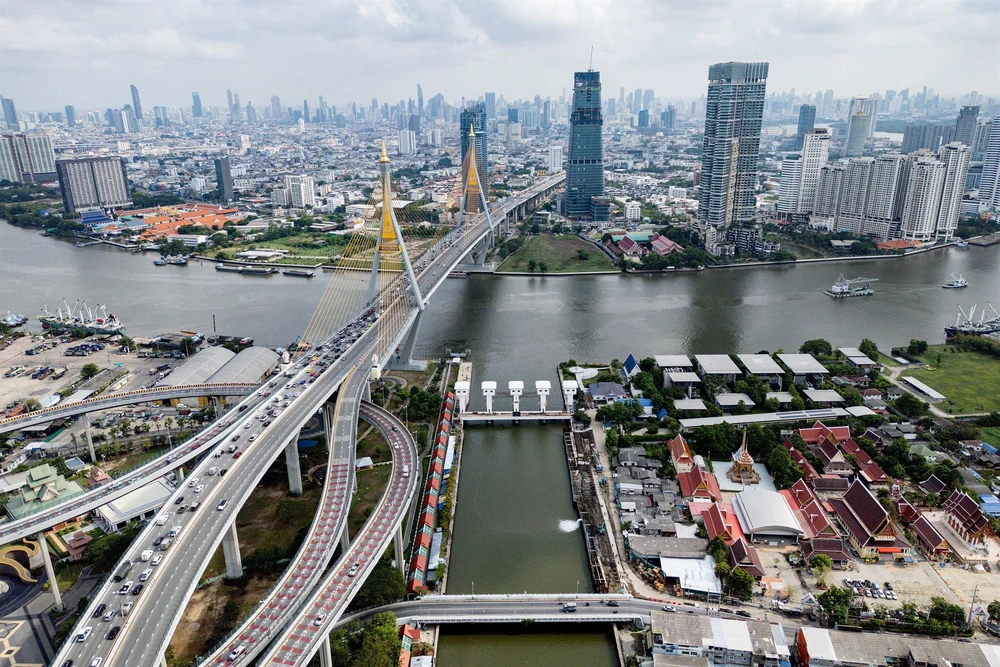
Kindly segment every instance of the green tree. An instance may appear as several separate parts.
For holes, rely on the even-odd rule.
[[[963,607],[949,602],[944,597],[931,597],[931,604],[928,610],[929,618],[957,626],[964,624],[966,620],[966,613]]]
[[[382,559],[374,569],[369,577],[365,580],[351,604],[352,608],[357,610],[380,606],[396,601],[404,597],[406,593],[406,586],[404,578],[398,568],[392,566],[388,559]]]
[[[799,352],[805,354],[832,356],[833,351],[832,345],[824,339],[811,339],[804,342],[799,348]]]
[[[537,266],[537,262],[534,260],[529,260],[528,263],[527,267],[529,272],[534,273],[536,270]]]
[[[745,601],[750,600],[752,597],[755,581],[753,577],[743,569],[737,567],[732,569],[730,574],[726,581],[730,595]]]
[[[810,564],[813,569],[815,575],[818,583],[821,588],[825,588],[827,584],[826,578],[833,565],[832,559],[825,554],[817,554],[810,560]]]
[[[711,554],[717,563],[726,562],[729,550],[724,540],[720,536],[716,536],[709,541],[706,548],[707,553]]]
[[[853,592],[846,588],[836,586],[832,586],[817,597],[817,600],[823,608],[831,622],[845,623],[847,618],[847,613],[853,596]]]
[[[540,273],[546,273],[548,269],[547,264],[544,262],[539,262],[538,265],[538,269]]]
[[[100,372],[100,368],[97,364],[93,363],[87,363],[81,368],[80,375],[83,379],[89,379],[95,376]]]
[[[1000,600],[995,600],[988,604],[987,610],[989,618],[992,622],[996,623],[1000,622]]]
[[[717,562],[714,570],[715,574],[720,580],[724,580],[731,575],[731,569],[727,562]]]
[[[40,402],[34,398],[29,398],[24,401],[25,411],[28,412],[33,412],[39,410],[41,406]]]
[[[139,348],[138,347],[134,340],[130,337],[126,336],[122,336],[118,344],[124,349],[130,352],[135,351]]]
[[[581,261],[587,261],[590,256],[587,251],[583,249],[579,249],[577,252],[577,258]]]
[[[893,404],[896,410],[907,416],[912,417],[920,416],[926,414],[929,408],[928,404],[922,401],[915,396],[904,392],[900,398],[896,399]]]
[[[919,355],[923,354],[927,351],[928,347],[927,341],[915,339],[911,339],[907,348],[907,352],[912,355]]]
[[[867,338],[864,338],[859,345],[858,349],[868,357],[874,360],[877,360],[879,352],[876,344],[871,340]]]

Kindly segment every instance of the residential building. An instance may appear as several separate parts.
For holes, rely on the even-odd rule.
[[[720,618],[697,614],[666,613],[662,611],[652,611],[651,616],[651,650],[654,656],[654,664],[674,665],[679,664],[695,666],[699,662],[657,662],[656,655],[666,655],[688,661],[699,658],[704,660],[703,664],[719,667],[753,666],[758,667],[788,667],[791,663],[791,650],[785,637],[785,631],[781,624]]]
[[[821,169],[827,164],[830,134],[826,128],[809,129],[803,137],[802,149],[800,153],[794,153],[787,156],[782,164],[781,184],[779,190],[778,212],[791,216],[799,216],[811,213],[815,204]]]
[[[802,150],[804,143],[806,133],[814,128],[816,115],[816,106],[812,105],[804,104],[800,106],[798,120],[796,139],[794,147],[794,150]]]
[[[830,164],[821,168],[818,178],[816,194],[813,206],[813,218],[836,219],[839,213],[839,208],[841,193],[846,167],[842,164]]]
[[[199,92],[192,92],[192,116],[198,118],[203,117],[203,110]]]
[[[694,467],[694,460],[689,447],[682,435],[679,434],[666,442],[675,470],[678,474],[690,472]]]
[[[973,162],[983,162],[988,144],[993,125],[993,118],[988,118],[977,124],[976,133],[976,137],[974,141],[972,158]]]
[[[460,113],[460,126],[459,130],[461,146],[461,154],[463,161],[468,154],[470,140],[475,143],[476,169],[481,181],[485,181],[488,174],[487,131],[487,117],[484,103],[478,102],[469,106]],[[470,129],[473,133],[470,138]]]
[[[638,222],[641,217],[641,203],[635,200],[631,200],[625,203],[625,217],[628,222]]]
[[[955,128],[953,136],[953,141],[972,147],[976,138],[977,121],[980,108],[979,106],[963,106],[960,110],[955,124]]]
[[[669,133],[674,131],[676,119],[676,111],[674,105],[668,105],[666,110],[662,112],[660,118],[663,131]]]
[[[124,158],[116,157],[89,157],[60,160],[56,160],[56,170],[66,214],[105,208],[128,206],[132,204],[129,190]]]
[[[992,121],[989,136],[983,158],[982,180],[979,193],[979,211],[1000,209],[1000,113]]]
[[[47,135],[28,135],[20,134],[5,134],[0,137],[0,180],[24,183],[33,183],[52,182],[56,180],[55,156],[51,138]]]
[[[131,85],[130,87],[132,102],[132,109],[135,117],[138,122],[138,126],[136,129],[142,130],[142,125],[143,113],[138,89],[135,85]]]
[[[304,175],[289,175],[285,176],[285,190],[287,194],[287,204],[295,208],[302,208],[315,205],[314,182],[314,178]]]
[[[967,145],[957,141],[941,147],[938,154],[938,158],[944,165],[944,176],[934,238],[943,241],[950,241],[957,227],[967,175],[971,159],[971,148]]]
[[[798,667],[895,667],[904,665],[908,667],[942,667],[946,666],[979,667],[993,667],[997,664],[998,652],[995,645],[974,643],[931,637],[920,637],[912,634],[904,636],[893,633],[862,633],[803,626],[797,631],[793,649]]]
[[[766,62],[747,63],[729,62],[710,65],[703,146],[699,209],[699,218],[709,227],[720,227],[753,221],[755,217],[756,203],[755,197],[758,155],[768,67]]]
[[[802,156],[796,152],[785,156],[781,164],[781,179],[779,187],[779,197],[777,207],[778,213],[788,216],[794,215],[798,210],[801,190],[803,161]]]
[[[589,217],[595,221],[606,221],[609,216],[609,207],[604,196],[603,117],[601,109],[601,85],[599,72],[589,70],[575,73],[571,116],[570,121],[568,158],[566,168],[566,189],[564,209],[566,215],[572,217]]]
[[[417,148],[416,132],[410,129],[403,129],[398,131],[398,150],[400,155],[409,155],[415,153]]]
[[[936,228],[944,183],[946,169],[943,163],[931,157],[917,155],[911,161],[906,193],[902,212],[900,232],[902,238],[911,240],[928,241],[934,237]]]
[[[847,157],[863,156],[867,145],[873,141],[877,114],[877,101],[871,98],[863,97],[856,97],[851,100],[848,118],[846,149],[845,153]]]
[[[233,181],[229,157],[221,157],[215,159],[215,169],[219,202],[225,204],[235,200]]]
[[[72,105],[66,105],[64,108],[65,116],[67,125],[71,127],[75,126],[77,121],[76,116],[75,107]]]
[[[550,174],[554,174],[563,171],[563,146],[550,146],[548,154],[548,170]]]
[[[901,150],[902,154],[909,154],[925,148],[934,152],[942,145],[952,141],[955,126],[950,124],[946,125],[940,124],[921,123],[907,125],[904,129],[904,133]]]

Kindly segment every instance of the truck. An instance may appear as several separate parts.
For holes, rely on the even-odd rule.
[[[141,561],[146,562],[150,560],[153,554],[153,550],[145,550],[141,552]]]
[[[124,579],[128,574],[132,567],[132,560],[126,560],[119,568],[116,572],[113,578],[116,583]]]

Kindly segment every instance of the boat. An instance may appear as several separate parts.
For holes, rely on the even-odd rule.
[[[9,327],[16,327],[24,325],[26,323],[28,318],[22,314],[14,314],[9,310],[3,321],[4,324]]]
[[[989,302],[987,305],[993,313],[993,317],[987,319],[985,309],[982,310],[978,322],[974,317],[978,304],[974,305],[968,314],[960,307],[955,326],[944,326],[946,342],[951,342],[960,334],[977,336],[1000,333],[1000,314]]]
[[[244,271],[244,267],[240,266],[234,266],[228,265],[221,263],[215,264],[215,268],[217,271],[234,272],[241,273]]]
[[[248,266],[243,268],[242,273],[245,275],[256,275],[269,276],[276,272],[277,270],[270,267],[264,267]]]
[[[47,306],[43,306],[43,314],[37,318],[45,329],[56,332],[65,331],[82,330],[89,334],[109,335],[114,334],[125,334],[126,328],[114,314],[107,313],[106,306],[99,305],[92,311],[84,301],[80,307],[80,300],[71,308],[65,300],[63,308],[59,308],[55,314],[47,310]]]
[[[291,276],[304,277],[311,278],[315,276],[315,273],[312,271],[293,269],[288,269],[281,271],[282,275]]]
[[[825,294],[834,298],[842,298],[873,295],[875,291],[869,286],[873,282],[877,282],[878,278],[868,278],[860,277],[849,279],[845,278],[844,274],[839,274],[837,281],[832,285],[830,289],[824,291]],[[852,286],[859,283],[858,287]]]
[[[162,258],[158,258],[158,259],[153,260],[153,264],[157,266],[163,266],[167,264],[166,260]]]
[[[952,274],[952,279],[950,282],[942,284],[942,288],[952,289],[963,288],[967,287],[970,283],[960,275],[956,278],[954,274]]]
[[[970,245],[967,241],[963,240],[955,243],[955,246],[959,248],[966,248]]]
[[[188,261],[185,257],[177,255],[166,258],[167,264],[174,265],[187,265]]]
[[[447,278],[469,278],[469,273],[465,271],[452,271],[447,274]]]

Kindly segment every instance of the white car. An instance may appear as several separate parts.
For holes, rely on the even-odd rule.
[[[248,422],[244,424],[244,429],[248,429],[251,428],[251,424],[252,423]]]
[[[78,642],[85,642],[90,635],[92,631],[92,626],[87,626],[77,635],[76,640]]]
[[[247,643],[244,642],[239,645],[231,652],[228,654],[227,659],[230,661],[235,661],[238,657],[244,653],[247,647]]]
[[[162,560],[162,556],[158,555],[154,556],[150,562],[150,565],[154,567],[158,565]]]
[[[194,490],[195,493],[200,493],[204,490],[205,486],[206,485],[198,485]]]
[[[248,440],[251,442],[255,441],[257,439],[257,435],[255,434],[253,435],[251,435]]]
[[[128,602],[124,604],[123,603],[121,611],[123,617],[128,615],[133,606],[133,602]]]
[[[152,573],[152,569],[147,567],[141,574],[138,581],[143,582],[147,581]]]
[[[191,479],[188,485],[189,487],[193,488],[198,485],[199,478],[196,477]]]
[[[326,617],[326,614],[319,614],[315,619],[313,625],[319,627],[317,626],[323,625],[322,624]]]
[[[168,517],[165,515],[160,515],[156,520],[155,525],[160,526],[164,525],[166,522]]]

